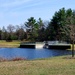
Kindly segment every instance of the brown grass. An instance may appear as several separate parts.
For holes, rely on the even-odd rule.
[[[75,75],[75,59],[62,59],[65,57],[56,57],[52,58],[46,59],[37,60],[27,61],[29,60],[23,61],[25,60],[19,61],[14,61],[6,62],[8,61],[4,62],[0,62],[0,75]]]
[[[8,60],[7,59],[0,57],[0,62],[4,62]]]
[[[27,60],[26,58],[16,57],[11,59],[7,59],[0,57],[0,62],[11,61],[16,61]]]
[[[16,57],[10,60],[11,61],[17,61],[26,60],[26,58]]]

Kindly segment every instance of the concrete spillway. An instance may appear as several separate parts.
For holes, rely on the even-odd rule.
[[[35,47],[36,49],[40,49],[44,47],[44,43],[39,44],[41,43],[36,43]]]

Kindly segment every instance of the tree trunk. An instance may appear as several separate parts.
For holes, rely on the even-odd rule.
[[[72,42],[72,57],[74,57],[74,39]]]

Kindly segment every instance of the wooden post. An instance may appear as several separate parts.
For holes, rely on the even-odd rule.
[[[72,42],[72,57],[74,57],[74,39]]]

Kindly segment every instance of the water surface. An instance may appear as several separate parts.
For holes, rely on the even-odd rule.
[[[0,57],[6,58],[7,59],[11,59],[17,57],[25,58],[29,60],[34,59],[43,58],[47,58],[57,56],[59,56],[71,54],[71,51],[65,50],[58,50],[44,49],[34,49],[20,48],[0,48]]]

